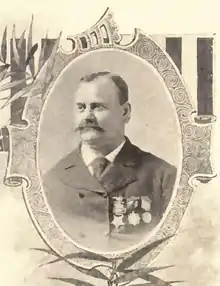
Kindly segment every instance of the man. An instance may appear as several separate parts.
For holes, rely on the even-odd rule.
[[[87,237],[94,227],[94,234],[103,235],[103,229],[106,229],[105,235],[109,238],[139,234],[147,234],[160,220],[170,200],[176,177],[176,168],[163,160],[150,153],[143,151],[131,143],[125,135],[125,125],[129,122],[131,115],[131,107],[128,100],[128,86],[122,78],[109,72],[97,72],[82,78],[76,91],[74,101],[74,120],[80,139],[79,147],[60,162],[45,175],[43,181],[48,202],[57,220],[65,231],[74,237],[77,231],[76,241],[85,241],[88,246],[95,246]]]

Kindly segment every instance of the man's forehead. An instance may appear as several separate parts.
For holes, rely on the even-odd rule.
[[[109,100],[113,99],[114,95],[118,95],[118,90],[114,83],[110,78],[106,77],[102,76],[104,77],[99,77],[96,79],[90,82],[83,81],[79,84],[75,94],[77,100],[82,99],[88,99],[94,97],[101,98],[99,99]]]

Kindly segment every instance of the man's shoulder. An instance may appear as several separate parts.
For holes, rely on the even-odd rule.
[[[69,169],[69,168],[73,166],[74,158],[76,158],[77,154],[77,150],[73,150],[73,151],[69,153],[64,157],[61,159],[52,167],[44,174],[44,178],[55,177],[53,176],[57,177],[62,176],[62,173]]]
[[[169,169],[174,171],[174,172],[176,171],[176,167],[170,163],[163,159],[150,152],[145,151],[141,149],[141,148],[137,146],[132,144],[136,154],[139,159],[139,161],[143,166],[147,166],[147,165],[160,170]]]

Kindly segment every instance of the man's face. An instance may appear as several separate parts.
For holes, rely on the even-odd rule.
[[[74,109],[75,123],[76,130],[80,130],[80,136],[82,141],[94,144],[98,143],[101,139],[104,142],[113,141],[120,137],[124,135],[124,124],[128,121],[125,115],[125,110],[123,105],[120,105],[118,94],[118,90],[113,81],[110,78],[102,76],[90,82],[81,82],[76,92],[75,97]]]

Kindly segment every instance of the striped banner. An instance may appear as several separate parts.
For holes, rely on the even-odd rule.
[[[180,37],[175,37],[177,38],[171,37],[167,37],[166,40],[166,49],[167,53],[171,56],[174,62],[178,69],[179,69],[180,73],[182,73],[182,38]]]
[[[184,38],[176,37],[166,37],[166,50],[171,57],[178,68],[187,84],[187,74],[193,62],[196,64],[196,70],[194,75],[191,79],[192,83],[189,84],[195,85],[196,89],[197,103],[197,111],[198,117],[201,117],[201,123],[203,123],[202,118],[208,115],[213,115],[213,37],[194,37],[192,44],[194,49],[196,44],[196,57],[192,54],[190,57],[190,49],[187,56],[184,52],[183,46],[182,42],[184,42]],[[187,68],[183,66],[186,64]],[[191,92],[190,86],[188,87]],[[182,73],[182,67],[184,68]]]
[[[197,112],[197,123],[207,123],[202,119],[206,119],[213,115],[213,53],[214,35],[212,36],[202,37],[194,35],[175,36],[161,35],[151,35],[154,39],[170,56],[182,75],[190,94]],[[20,98],[11,104],[11,125],[24,125],[27,123],[22,120],[22,114],[26,99],[24,98]],[[12,79],[13,81],[24,78],[25,74],[25,70],[21,68],[25,65],[25,41],[24,43],[24,48],[22,51],[20,67],[17,66],[13,59],[13,54],[11,48],[11,71],[16,72]],[[0,151],[8,151],[8,144],[6,141],[8,137],[7,128],[3,128],[0,133]],[[55,43],[55,39],[42,39],[41,42],[42,47],[46,41],[45,61],[47,60]],[[12,95],[25,86],[25,82],[18,87],[11,89],[11,95]]]
[[[197,84],[197,94],[198,110],[198,114],[199,116],[208,115],[213,115],[213,38],[197,38],[197,73],[198,77]]]
[[[23,45],[21,50],[19,50],[19,60],[20,58],[19,64],[17,64],[14,58],[13,47],[13,43],[11,39],[10,44],[10,51],[11,59],[10,57],[11,65],[11,71],[16,73],[15,74],[11,76],[11,82],[19,80],[25,79],[26,75],[25,76],[26,71],[25,67],[26,53],[26,40],[24,40]],[[25,126],[26,122],[21,119],[23,110],[26,100],[26,98],[19,98],[19,100],[14,101],[14,102],[11,106],[11,124],[14,125],[18,125]],[[15,87],[11,88],[11,97],[26,86],[26,84],[24,81],[23,83],[22,83]],[[16,39],[16,43],[18,44],[19,40],[20,39]]]

